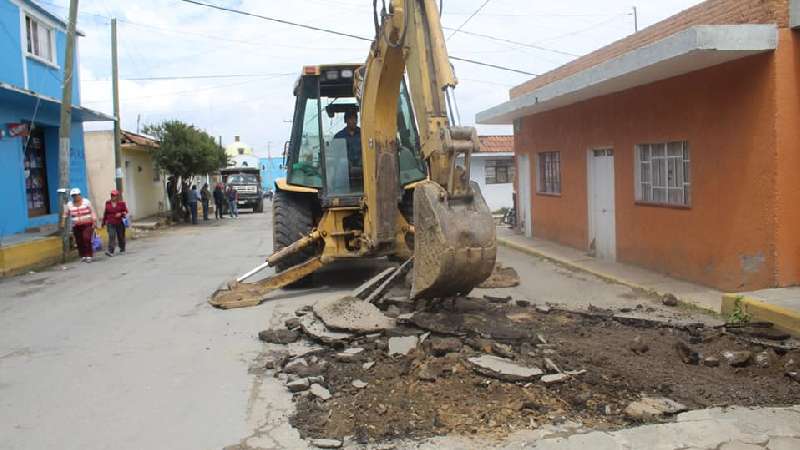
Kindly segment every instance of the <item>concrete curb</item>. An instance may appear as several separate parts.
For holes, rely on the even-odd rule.
[[[764,321],[773,323],[775,327],[785,332],[798,336],[800,336],[800,312],[771,304],[757,298],[738,294],[725,294],[722,298],[722,304],[721,308],[723,316],[729,316],[736,310],[738,302],[743,312],[749,314],[754,321]]]
[[[574,270],[590,274],[610,283],[623,285],[643,292],[649,295],[662,296],[666,294],[673,294],[681,304],[706,311],[716,314],[716,311],[709,309],[690,300],[679,296],[671,292],[661,291],[600,271],[595,270],[573,262],[552,254],[503,238],[498,237],[496,240],[499,245],[514,249],[532,256],[537,257],[568,268]]]

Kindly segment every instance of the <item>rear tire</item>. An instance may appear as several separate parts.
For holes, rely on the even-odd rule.
[[[313,210],[310,196],[283,191],[277,191],[274,196],[273,203],[273,251],[276,252],[290,245],[302,237],[310,233],[314,227]],[[316,254],[317,248],[313,246],[285,259],[275,266],[276,272],[280,272],[310,259]],[[310,275],[288,286],[290,287],[304,287],[310,285],[314,276]]]
[[[257,213],[263,213],[263,199],[260,199],[256,204],[254,208],[254,212]]]

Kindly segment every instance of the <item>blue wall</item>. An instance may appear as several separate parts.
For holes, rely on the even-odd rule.
[[[7,124],[33,121],[36,127],[44,131],[45,154],[50,214],[33,218],[28,217],[24,170],[24,137],[0,137],[0,190],[3,194],[3,199],[0,203],[0,236],[23,232],[28,228],[58,222],[59,198],[57,191],[59,187],[58,110],[52,106],[37,108],[35,96],[11,102],[6,96],[0,103],[0,128],[6,129]],[[22,88],[25,87],[23,67],[23,47],[21,41],[19,8],[8,0],[0,0],[0,81]],[[60,99],[63,74],[66,33],[55,28],[58,69],[26,56],[25,61],[28,72],[28,89],[43,95]],[[82,122],[73,122],[71,128],[70,187],[77,187],[88,193]],[[73,85],[73,104],[80,104],[78,67],[76,54],[76,72]],[[38,113],[33,117],[34,109]]]
[[[280,168],[283,161],[281,157],[274,157],[272,158],[260,158],[259,160],[262,183],[262,188],[265,190],[270,189],[274,190],[274,183],[277,178],[286,177],[286,171]]]
[[[0,236],[24,232],[27,228],[57,223],[59,207],[58,187],[59,183],[58,126],[37,121],[37,127],[44,130],[45,154],[50,214],[32,218],[28,217],[23,165],[24,157],[23,147],[25,137],[7,137],[0,139],[0,191],[5,195],[0,205]],[[71,134],[70,173],[70,187],[78,187],[84,192],[88,193],[82,123],[73,121]],[[19,121],[22,113],[12,116],[13,112],[0,109],[0,124]]]
[[[25,86],[22,58],[24,47],[20,30],[20,13],[19,8],[8,0],[0,0],[0,81],[24,88]],[[30,57],[25,56],[25,62],[27,69],[28,89],[41,94],[58,99],[62,97],[61,88],[65,58],[66,33],[56,26],[55,31],[56,42],[57,68]],[[80,95],[77,56],[79,52],[75,52],[75,66],[76,71],[75,80],[73,84],[73,105],[80,105]],[[33,8],[29,8],[34,13],[38,12]],[[80,37],[77,44],[80,46]]]

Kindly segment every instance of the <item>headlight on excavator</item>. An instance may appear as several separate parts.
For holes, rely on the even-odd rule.
[[[341,71],[341,77],[344,78],[352,78],[353,76],[353,70],[351,69],[345,69]]]
[[[339,71],[335,70],[331,70],[333,71],[326,71],[325,74],[325,78],[328,80],[337,80],[339,77]]]

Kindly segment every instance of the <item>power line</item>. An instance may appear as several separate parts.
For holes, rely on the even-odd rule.
[[[270,17],[245,11],[224,7],[217,5],[205,3],[194,0],[178,0],[183,2],[228,12],[241,15],[248,16],[292,26],[295,26],[312,30],[365,41],[372,42],[372,38],[341,32],[334,30],[308,25]],[[474,60],[465,58],[450,56],[450,59],[502,70],[531,76],[535,76],[536,74],[529,72]],[[484,5],[490,1],[486,0]]]
[[[448,36],[446,40],[450,39],[456,34],[469,22],[477,15],[481,12],[480,11],[492,0],[485,0],[456,30],[455,30]]]
[[[466,35],[492,40],[494,41],[503,42],[519,46],[527,47],[539,50],[546,51],[570,57],[579,57],[580,55],[568,52],[544,47],[533,44],[525,43],[512,40],[479,33],[472,32],[461,30],[457,30],[459,32]],[[448,27],[442,27],[447,30],[456,30]]]
[[[188,3],[242,15],[259,18],[265,20],[292,26],[304,28],[316,31],[324,32],[345,37],[368,41],[372,42],[372,39],[348,33],[333,30],[314,26],[266,16],[258,14],[212,4],[191,0],[179,0],[186,3]]]

